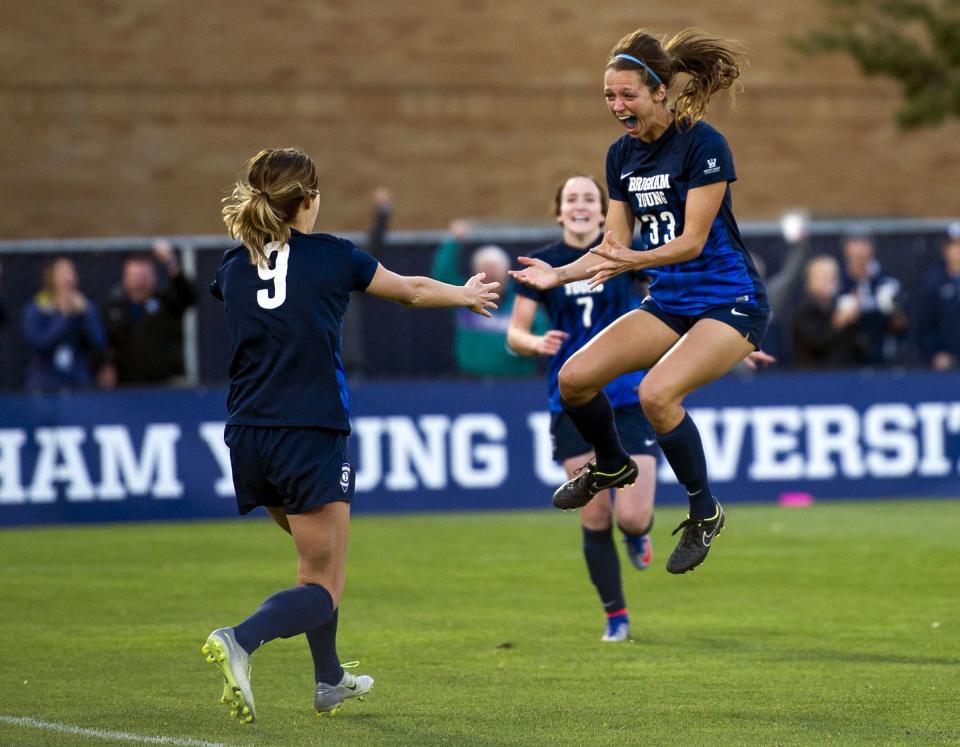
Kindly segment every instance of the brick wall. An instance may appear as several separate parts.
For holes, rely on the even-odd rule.
[[[299,144],[313,155],[323,170],[321,224],[333,230],[362,229],[368,217],[370,188],[383,184],[396,192],[396,227],[441,227],[455,217],[510,221],[541,221],[558,178],[575,169],[602,174],[605,149],[621,132],[601,101],[601,76],[606,53],[619,36],[641,25],[663,33],[694,24],[746,43],[751,59],[735,109],[719,98],[708,116],[730,139],[739,170],[734,202],[740,219],[774,218],[783,208],[803,205],[827,214],[943,216],[956,213],[960,125],[950,124],[932,132],[899,133],[892,122],[897,90],[886,82],[866,81],[843,59],[802,60],[791,53],[782,39],[817,20],[819,3],[692,0],[656,10],[611,0],[575,3],[556,0],[411,0],[405,3],[338,0],[264,0],[254,3],[159,0],[5,0],[0,7],[0,199],[0,237],[221,232],[218,199],[246,157],[263,145]]]

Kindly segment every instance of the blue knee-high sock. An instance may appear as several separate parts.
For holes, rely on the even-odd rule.
[[[334,604],[330,593],[322,586],[314,584],[307,584],[280,591],[267,598],[254,613],[233,629],[237,641],[244,650],[251,654],[262,645],[277,638],[288,638],[322,626],[329,621],[334,611]]]
[[[619,560],[613,538],[612,528],[604,530],[591,530],[583,527],[583,551],[591,580],[598,592],[603,608],[608,615],[619,612],[625,614],[626,603],[624,598],[621,581]]]
[[[315,671],[316,682],[322,682],[326,684],[335,685],[339,684],[343,676],[343,670],[340,664],[336,649],[336,640],[339,612],[338,608],[327,623],[317,628],[305,632],[313,659]]]
[[[613,410],[606,394],[602,391],[584,405],[573,405],[561,400],[562,407],[583,437],[594,449],[598,471],[614,472],[623,467],[629,458],[621,443],[616,427]]]
[[[705,457],[699,432],[689,413],[685,413],[684,417],[677,427],[667,433],[657,435],[658,442],[665,457],[672,468],[679,482],[686,487],[690,504],[690,516],[694,519],[704,519],[712,517],[716,513],[715,501],[709,485]]]

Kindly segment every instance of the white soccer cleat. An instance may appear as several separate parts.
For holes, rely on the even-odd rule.
[[[342,702],[347,699],[356,697],[362,700],[364,695],[370,691],[374,682],[372,677],[365,675],[355,676],[345,671],[341,680],[337,685],[330,685],[322,682],[317,684],[315,694],[315,707],[318,716],[332,716],[336,715]]]
[[[246,725],[255,721],[255,708],[254,699],[250,685],[250,656],[236,641],[232,628],[220,628],[211,632],[201,649],[207,662],[217,666],[224,680],[224,685],[220,703],[231,706],[230,715]]]

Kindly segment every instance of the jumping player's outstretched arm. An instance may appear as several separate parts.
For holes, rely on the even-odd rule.
[[[572,263],[559,267],[552,267],[541,260],[520,256],[517,260],[526,267],[520,271],[511,271],[509,274],[520,282],[540,290],[544,290],[574,281],[587,279],[594,275],[604,258],[593,252],[584,255]],[[630,246],[635,223],[635,217],[628,202],[611,199],[606,217],[607,237],[612,237],[622,245]]]
[[[688,192],[684,216],[684,231],[674,239],[655,249],[639,252],[629,249],[629,242],[621,242],[609,230],[600,245],[592,249],[591,253],[606,260],[593,268],[594,272],[590,281],[590,287],[594,287],[615,276],[627,271],[634,271],[689,261],[700,255],[709,235],[710,229],[719,211],[727,186],[726,180],[692,189]]]
[[[367,293],[388,300],[395,301],[409,307],[418,308],[464,307],[478,314],[491,317],[490,309],[498,309],[496,302],[499,298],[497,291],[498,283],[483,283],[485,273],[479,273],[473,276],[462,286],[449,285],[427,277],[398,275],[380,264],[366,289]]]

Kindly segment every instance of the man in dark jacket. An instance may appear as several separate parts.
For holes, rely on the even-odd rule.
[[[110,351],[109,358],[113,381],[102,378],[106,384],[125,385],[174,383],[184,375],[182,320],[187,309],[195,303],[195,292],[190,282],[184,275],[172,245],[166,241],[157,241],[152,255],[134,255],[127,259],[123,267],[122,285],[103,306],[103,315]],[[165,268],[168,278],[166,287],[159,289],[154,258]]]
[[[866,342],[866,346],[858,350],[856,363],[870,366],[891,364],[898,361],[898,349],[908,325],[903,308],[904,296],[901,284],[897,279],[884,274],[875,256],[875,247],[872,239],[864,236],[848,236],[843,244],[844,275],[840,289],[841,296],[859,309],[859,316],[855,326],[858,338]]]

